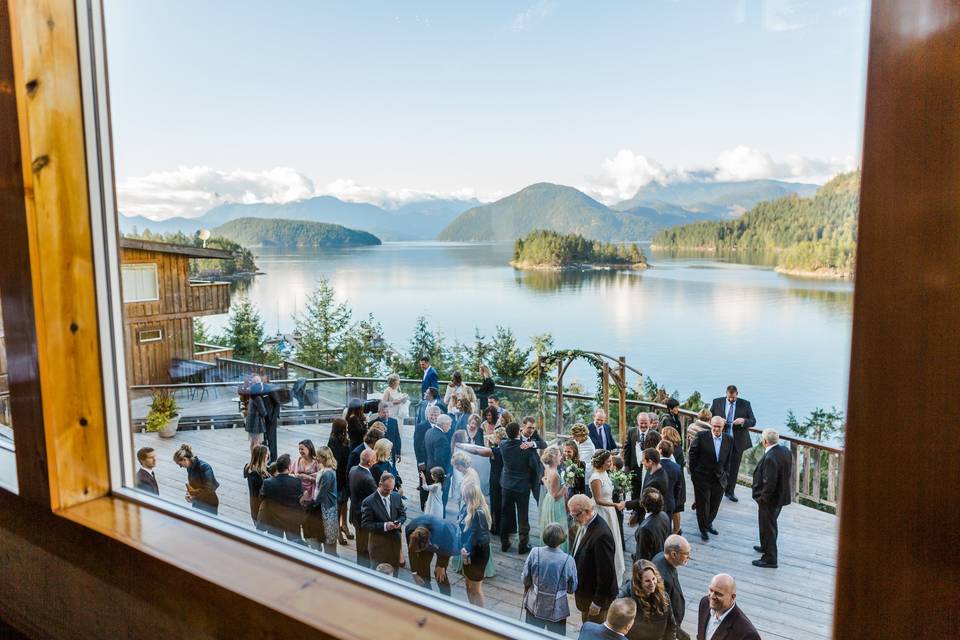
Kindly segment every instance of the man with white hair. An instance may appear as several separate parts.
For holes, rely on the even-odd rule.
[[[760,545],[753,548],[762,553],[762,557],[752,562],[754,566],[765,568],[776,568],[778,564],[777,548],[778,526],[777,521],[781,508],[792,501],[792,493],[790,483],[792,472],[792,455],[788,449],[779,445],[779,433],[773,429],[765,429],[762,435],[762,444],[766,451],[754,470],[752,494],[758,506],[758,516]]]
[[[601,623],[605,620],[608,608],[616,596],[621,576],[616,576],[615,563],[615,542],[613,536],[620,533],[612,531],[603,518],[597,516],[594,501],[581,493],[571,497],[567,504],[568,511],[573,520],[580,526],[572,546],[571,551],[577,567],[578,583],[575,593],[576,608],[581,612],[583,623],[592,622]]]
[[[448,415],[444,414],[437,417],[436,422],[424,437],[424,444],[426,469],[432,469],[436,467],[442,468],[445,473],[441,498],[444,510],[444,517],[450,489],[452,476],[452,458],[451,441],[448,433],[452,424],[452,418]]]
[[[731,640],[761,640],[761,637],[752,623],[736,604],[736,583],[732,576],[725,574],[717,574],[710,582],[707,595],[702,598],[699,605],[698,627],[697,640],[712,640],[716,639]]]
[[[425,418],[416,424],[414,432],[413,441],[415,456],[417,464],[419,470],[424,471],[429,479],[429,470],[431,467],[426,466],[427,459],[425,445],[425,437],[435,425],[441,413],[440,407],[432,406],[425,411]],[[420,493],[421,512],[424,509],[428,493],[421,488]]]
[[[603,409],[599,408],[595,410],[593,422],[588,425],[588,432],[591,440],[597,450],[613,450],[618,447],[612,436],[611,428],[607,422],[607,414]]]
[[[714,416],[711,420],[711,429],[702,431],[695,436],[688,453],[689,466],[694,489],[698,527],[703,541],[709,540],[709,534],[717,535],[718,531],[712,526],[724,494],[727,477],[729,459],[734,446],[733,438],[724,432],[725,422],[723,416]]]

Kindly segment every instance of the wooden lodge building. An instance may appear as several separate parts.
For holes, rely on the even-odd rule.
[[[128,381],[135,385],[158,384],[179,380],[195,373],[196,367],[183,366],[183,363],[211,361],[213,354],[230,358],[230,349],[195,344],[193,318],[200,316],[228,313],[230,305],[230,285],[226,282],[191,281],[189,274],[189,259],[197,258],[232,259],[234,255],[229,251],[126,238],[120,240],[121,254],[121,284],[124,313],[124,339],[129,356],[126,360]]]

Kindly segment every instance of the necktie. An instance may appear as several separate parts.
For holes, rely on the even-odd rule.
[[[733,423],[734,417],[734,413],[735,403],[730,403],[728,408],[726,421],[727,421],[728,428],[732,430]]]
[[[383,500],[384,505],[388,518],[390,517],[390,510],[389,497],[384,497]]]

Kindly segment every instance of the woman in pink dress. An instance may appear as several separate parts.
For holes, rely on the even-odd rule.
[[[301,480],[302,492],[301,503],[305,504],[313,499],[319,468],[316,458],[316,450],[314,445],[311,440],[306,439],[299,442],[298,446],[299,452],[299,456],[294,462],[290,472],[295,477]]]

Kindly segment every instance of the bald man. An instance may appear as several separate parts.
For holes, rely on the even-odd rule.
[[[677,639],[682,640],[689,640],[689,635],[684,631],[680,627],[686,612],[686,603],[677,570],[688,563],[691,553],[691,547],[688,541],[680,535],[673,534],[667,537],[663,546],[663,551],[654,556],[652,561],[659,571],[663,580],[664,590],[671,603],[671,607],[677,627]]]
[[[732,576],[725,574],[717,574],[710,582],[707,595],[701,599],[699,606],[697,640],[760,640],[760,636],[755,627],[736,604],[736,583]]]
[[[348,484],[350,495],[350,519],[356,530],[357,554],[356,560],[359,565],[369,567],[370,563],[368,548],[369,530],[362,528],[362,514],[361,505],[366,498],[377,491],[378,486],[371,473],[371,468],[375,463],[376,455],[372,449],[364,449],[360,455],[360,463],[349,471]]]

